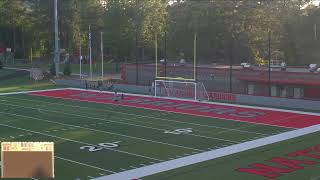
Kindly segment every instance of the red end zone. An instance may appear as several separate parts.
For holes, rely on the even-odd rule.
[[[66,89],[64,90],[58,90],[29,93],[33,95],[74,100],[107,104],[115,104],[125,106],[135,107],[155,110],[172,112],[191,115],[208,117],[229,120],[238,121],[275,126],[291,128],[302,128],[318,124],[320,124],[320,116],[277,111],[256,109],[221,105],[200,103],[180,100],[176,100],[130,95],[124,95],[124,100],[114,101],[114,93],[103,93],[71,89]]]

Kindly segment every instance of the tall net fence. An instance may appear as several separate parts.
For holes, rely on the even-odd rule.
[[[155,60],[156,66],[156,74],[158,78],[174,79],[178,78],[183,79],[195,80],[195,76],[196,70],[195,68],[197,59],[196,58],[196,41],[197,37],[195,32],[190,29],[185,29],[185,33],[177,33],[173,30],[169,28],[162,37],[156,39],[156,56]]]
[[[206,86],[208,90],[213,91],[218,91],[229,92],[230,80],[230,75],[229,70],[217,68],[213,66],[214,67],[198,67],[197,70],[197,77],[196,75],[197,82],[202,82]],[[150,86],[156,77],[155,76],[155,66],[152,64],[148,64],[136,66],[135,64],[124,64],[122,67],[122,73],[121,77],[131,84],[148,85]],[[174,73],[178,72],[181,74],[186,76],[192,72],[194,67],[182,66],[178,67],[174,66],[167,66],[167,71]],[[239,82],[234,77],[232,83],[234,87],[233,92],[239,92],[242,90],[239,86]],[[136,83],[136,74],[138,68],[138,83]]]

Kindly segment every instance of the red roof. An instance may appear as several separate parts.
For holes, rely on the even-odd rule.
[[[1,47],[0,48],[0,53],[4,53],[6,49],[7,48]]]
[[[295,85],[299,85],[316,86],[320,86],[320,82],[316,81],[311,81],[301,80],[295,79],[297,80],[280,79],[271,79],[270,83],[271,82],[273,84],[278,84]],[[237,79],[251,82],[265,83],[265,84],[269,83],[269,80],[265,78],[253,78],[245,77],[241,77]]]

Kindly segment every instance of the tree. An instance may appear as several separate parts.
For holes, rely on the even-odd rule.
[[[64,68],[63,72],[65,76],[70,76],[72,72],[71,66],[70,62],[67,62],[64,67]]]

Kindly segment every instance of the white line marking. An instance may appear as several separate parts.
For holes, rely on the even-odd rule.
[[[40,132],[17,127],[4,124],[0,124],[0,126],[11,127],[9,128],[17,129],[25,131],[30,132],[47,136],[68,141],[73,142],[80,144],[91,145],[89,146],[94,146],[94,144],[92,144],[80,141],[70,139],[61,137],[48,134],[42,133]],[[102,148],[117,152],[134,156],[139,157],[141,157],[147,159],[155,160],[160,162],[164,160],[162,160],[158,159],[137,154],[124,151],[114,149],[105,147]]]
[[[89,176],[87,176],[88,178],[93,179],[95,177]]]
[[[133,119],[143,119],[147,118],[159,120],[164,121],[173,122],[181,124],[185,124],[197,126],[202,127],[214,128],[219,129],[229,130],[247,133],[258,134],[262,134],[264,133],[254,132],[242,130],[234,129],[230,128],[226,128],[212,125],[207,125],[195,123],[180,121],[163,118],[161,118],[153,116],[146,116],[129,113],[123,112],[115,111],[112,109],[109,110],[105,109],[101,110],[93,108],[80,106],[70,105],[68,105],[60,103],[55,103],[42,101],[36,100],[32,100],[21,98],[6,97],[6,99],[15,99],[21,101],[39,102],[49,104],[54,104],[69,107],[87,109],[94,110],[96,111],[109,112],[128,115],[136,117],[136,118]],[[0,101],[4,101],[8,102],[7,100],[2,100]],[[60,99],[61,101],[61,98],[54,98],[56,99]],[[43,97],[47,97],[48,98],[47,96],[43,96]],[[263,134],[265,135],[267,135],[268,134]],[[220,118],[215,118],[218,119]]]
[[[0,96],[15,95],[22,94],[26,94],[40,92],[54,91],[59,90],[64,90],[68,88],[57,88],[55,89],[40,90],[26,91],[15,92],[7,93],[0,93]]]
[[[109,134],[120,136],[128,138],[142,140],[142,141],[146,141],[154,143],[166,145],[174,147],[176,147],[193,150],[198,151],[202,151],[202,150],[194,148],[187,147],[174,144],[171,144],[163,142],[146,139],[137,137],[120,134],[111,132],[94,129],[80,126],[68,124],[52,121],[47,120],[38,118],[36,118],[29,116],[20,115],[12,113],[10,113],[0,112],[0,114],[6,114],[16,116],[25,117],[23,118],[28,118],[40,121],[43,121],[51,123],[58,124],[66,126],[70,126],[78,128],[87,129],[87,130],[99,132]],[[13,106],[18,106],[16,105],[10,105]],[[2,104],[1,102],[0,104]],[[21,105],[20,107],[22,107]],[[32,107],[31,109],[33,109]],[[58,111],[57,113],[59,113]],[[74,129],[73,127],[72,129]]]
[[[314,178],[309,179],[311,180],[315,180],[320,178],[320,176],[318,176]]]
[[[145,107],[137,107],[133,105],[129,105],[121,104],[120,106],[135,108],[141,109],[145,109],[150,110],[161,112],[163,111],[172,113],[185,115],[201,117],[218,119],[223,120],[227,120],[244,123],[255,124],[263,125],[268,126],[276,127],[289,128],[294,129],[293,127],[289,127],[280,125],[272,125],[264,123],[258,122],[250,122],[241,120],[225,118],[221,118],[213,116],[207,115],[203,115],[191,113],[179,112],[167,110],[162,110],[157,108]],[[119,106],[120,105],[116,104],[112,102],[99,102],[92,100],[75,99],[71,98],[61,97],[52,97],[44,95],[33,95],[36,96],[50,98],[60,99],[65,100],[76,101],[83,102],[87,102],[99,104],[106,104]]]
[[[182,114],[194,116],[203,117],[214,118],[224,120],[228,120],[245,123],[256,124],[264,125],[268,126],[279,127],[287,128],[296,129],[296,128],[286,126],[278,125],[274,125],[258,122],[250,122],[241,120],[225,118],[221,118],[207,115],[203,115],[190,113],[179,112],[167,110],[163,110],[156,108],[148,107],[150,108],[144,107],[143,108],[144,109],[148,109],[156,111],[160,111]],[[116,105],[118,105],[112,102],[98,102],[91,100],[89,100],[75,99],[81,102],[90,102],[95,103]],[[51,98],[65,99],[74,100],[72,101],[76,100],[72,98],[60,97],[52,97]],[[121,106],[131,107],[136,108],[141,108],[143,107],[137,107],[133,105],[127,105],[121,104]],[[307,113],[309,115],[313,114],[314,115],[320,116],[320,113]],[[261,107],[256,107],[258,108],[252,107],[247,107],[245,108],[256,109],[261,109]],[[297,114],[307,114],[304,112],[299,111],[295,112],[292,113],[295,113],[300,112]],[[175,100],[184,101],[188,101],[195,102],[192,100],[186,100],[176,99]],[[275,109],[274,111],[286,112],[286,110],[282,111]],[[210,102],[205,103],[208,104],[215,104],[217,103]],[[37,96],[47,97],[49,97],[44,95],[39,95]],[[173,98],[161,98],[164,99],[175,99]],[[224,106],[235,106],[229,104]],[[199,103],[203,103],[205,102],[201,102],[195,101]],[[219,104],[222,105],[224,104]],[[237,106],[239,105],[234,105]]]
[[[65,115],[81,117],[89,119],[93,119],[103,121],[116,123],[120,124],[124,124],[130,126],[134,126],[139,127],[146,128],[163,132],[168,130],[164,129],[156,128],[148,126],[134,124],[118,121],[108,120],[103,118],[93,117],[82,115],[70,113],[66,113],[66,112],[50,110],[42,109],[42,111],[52,112],[56,113],[65,114]],[[209,139],[218,140],[227,142],[238,143],[238,141],[234,141],[226,139],[218,138],[214,137],[210,137],[201,135],[191,134],[187,134],[185,135],[192,136]],[[38,108],[26,107],[17,105],[9,104],[6,105],[10,106],[19,107],[29,109],[40,109]],[[89,127],[90,126],[86,124],[82,125],[85,127]],[[4,104],[2,103],[0,103],[0,104]],[[57,130],[52,130],[55,131]]]
[[[57,156],[55,156],[55,158],[70,162],[81,165],[96,169],[111,173],[116,173],[116,172],[109,170],[108,170],[94,166],[86,164],[87,163],[83,163],[76,161],[64,158]]]
[[[96,180],[113,180],[118,179],[125,180],[129,180],[133,178],[140,178],[171,170],[187,166],[206,161],[218,158],[237,153],[264,146],[298,137],[320,131],[320,125],[317,125],[309,127],[295,130],[276,135],[263,138],[231,146],[219,149],[201,153],[185,157],[156,164],[143,167],[136,169],[130,170],[107,176],[94,179]]]

